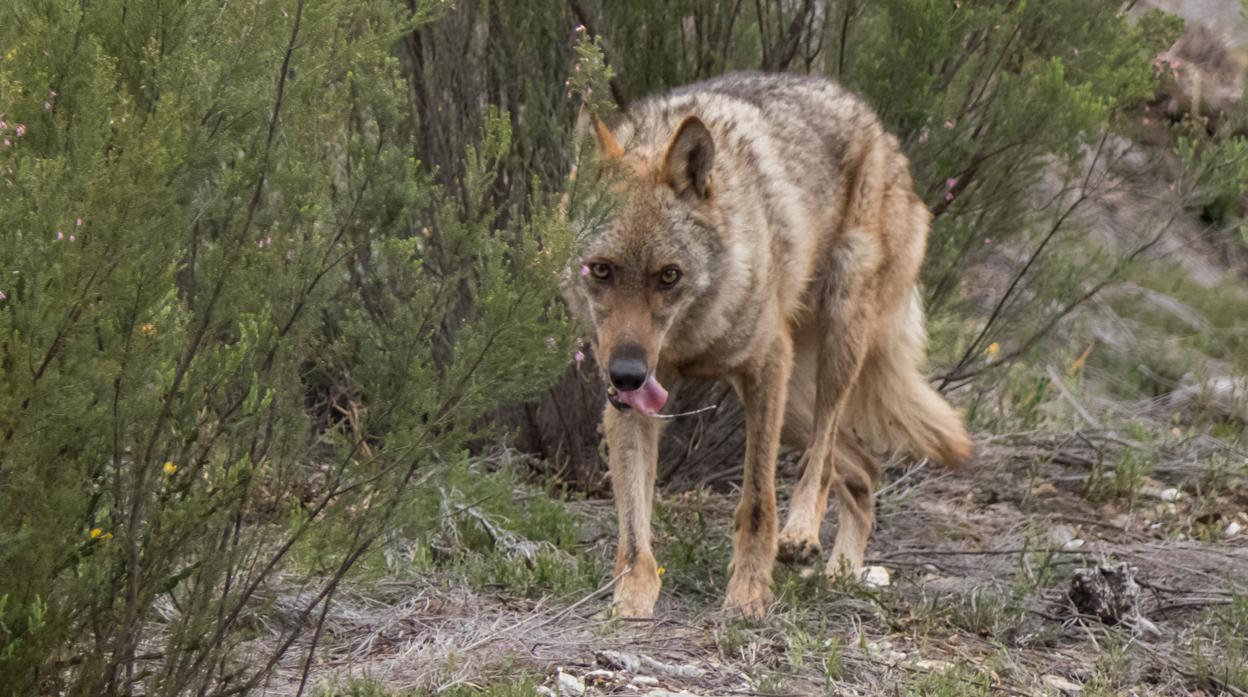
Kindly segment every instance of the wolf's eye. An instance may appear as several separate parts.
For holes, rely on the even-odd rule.
[[[664,268],[659,275],[660,287],[665,289],[673,287],[680,279],[682,274],[679,268],[672,266]]]
[[[601,262],[589,264],[591,274],[597,279],[600,280],[605,281],[610,279],[612,270],[609,264]]]

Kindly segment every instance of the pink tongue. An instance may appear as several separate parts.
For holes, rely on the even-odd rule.
[[[619,391],[616,396],[618,400],[648,416],[653,416],[663,407],[667,400],[669,394],[653,376],[648,376],[645,382],[640,388],[630,391]]]

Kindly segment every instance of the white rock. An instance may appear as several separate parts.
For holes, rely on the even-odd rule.
[[[1068,541],[1062,545],[1062,549],[1068,551],[1076,550],[1082,548],[1086,542],[1080,538],[1075,538]]]
[[[1168,488],[1160,492],[1159,497],[1163,502],[1175,502],[1181,499],[1182,493],[1179,489],[1171,487],[1173,488]]]
[[[639,659],[642,667],[671,676],[692,679],[696,679],[702,677],[705,671],[695,666],[689,665],[679,665],[671,664],[658,660],[646,655],[639,655]]]
[[[947,661],[937,660],[923,659],[915,662],[914,667],[920,670],[932,672],[944,672],[951,669],[955,666]]]
[[[1064,694],[1077,694],[1083,691],[1083,687],[1067,679],[1060,676],[1050,674],[1044,676],[1043,681],[1047,687],[1059,691]]]
[[[1050,530],[1049,535],[1051,542],[1055,545],[1064,548],[1068,543],[1077,538],[1074,529],[1068,525],[1061,524],[1054,527]]]
[[[584,694],[586,689],[583,681],[576,677],[561,670],[556,674],[556,685],[558,692],[561,697],[579,697]]]
[[[1231,521],[1226,527],[1223,532],[1223,536],[1227,538],[1234,536],[1243,530],[1243,526],[1237,521]]]
[[[885,567],[879,566],[869,566],[864,569],[862,579],[865,585],[873,587],[888,587],[891,583],[891,577],[889,572]]]

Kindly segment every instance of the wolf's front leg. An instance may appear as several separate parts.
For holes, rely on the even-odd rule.
[[[609,464],[619,524],[619,537],[615,574],[619,576],[614,588],[613,611],[622,618],[651,618],[661,585],[656,562],[651,549],[651,515],[661,422],[634,412],[622,413],[608,404],[604,416],[604,429],[609,450]]]
[[[788,383],[792,367],[792,345],[787,336],[778,336],[771,348],[745,367],[734,381],[746,414],[747,438],[742,494],[734,515],[733,554],[731,573],[724,605],[726,610],[740,612],[748,617],[759,618],[765,615],[772,601],[772,571],[777,551],[777,526],[775,480],[775,468],[784,416]]]

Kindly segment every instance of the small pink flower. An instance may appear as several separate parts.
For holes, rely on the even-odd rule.
[[[7,295],[2,291],[0,291],[0,302],[4,301],[7,299]]]
[[[1151,119],[1147,117],[1143,117],[1141,122],[1145,125],[1147,125],[1151,124]]]
[[[58,96],[58,93],[53,90],[49,89],[48,96],[49,100]]]
[[[580,267],[580,276],[585,277],[589,275],[590,271],[589,266],[583,263]]]
[[[959,180],[955,177],[951,177],[946,180],[945,184],[947,189],[953,189],[957,184]]]
[[[72,242],[77,240],[76,239],[75,235],[71,234],[70,234],[68,239]]]
[[[2,118],[0,118],[0,131],[8,130],[7,129],[7,122]]]
[[[949,119],[944,122],[944,128],[949,129],[953,129],[956,125],[956,121],[952,119]]]
[[[11,142],[9,138],[5,137],[3,140],[3,146],[6,147],[11,147]]]
[[[63,232],[58,230],[56,234],[55,240],[60,241],[64,240],[64,236]]]
[[[951,202],[955,198],[953,193],[951,192],[946,192],[944,196],[944,200],[947,202]]]
[[[575,27],[575,31],[578,33],[582,33],[586,31],[586,27],[582,24],[577,24]]]
[[[83,223],[83,219],[81,217],[77,217],[79,218],[76,218],[75,225],[76,227],[80,227]]]
[[[24,136],[27,130],[26,124],[18,123],[15,127],[15,132],[18,137]]]
[[[579,350],[575,352],[574,357],[576,363],[579,364],[583,363],[585,359],[585,354]]]
[[[929,129],[925,127],[922,130],[919,135],[918,140],[919,143],[924,143],[928,141],[929,135]]]
[[[50,101],[45,100],[42,105],[44,110],[47,111],[51,111],[52,109],[52,105]]]
[[[985,238],[984,240],[984,244],[987,245],[991,245],[993,241],[992,240],[991,238]]]

